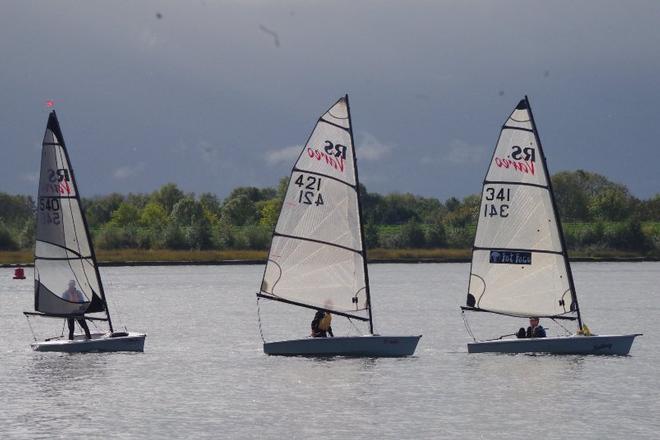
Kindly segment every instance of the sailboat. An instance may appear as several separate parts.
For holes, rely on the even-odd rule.
[[[115,332],[113,326],[84,211],[82,211],[79,192],[56,114],[54,109],[49,115],[43,143],[38,197],[35,252],[34,256],[35,312],[23,312],[27,317],[36,316],[49,318],[82,319],[89,321],[102,321],[107,323],[108,331],[92,333],[89,339],[84,335],[75,335],[73,341],[64,336],[37,341],[30,346],[36,351],[77,352],[102,351],[143,351],[146,334],[130,332]]]
[[[562,354],[594,354],[627,355],[635,338],[641,334],[613,335],[591,335],[583,323],[561,224],[557,209],[550,176],[529,101],[525,95],[504,123],[483,184],[480,210],[473,250],[466,306],[462,307],[463,311],[485,312],[516,317],[536,317],[577,322],[577,332],[566,336],[538,338],[500,338],[480,342],[473,336],[474,342],[468,344],[468,353],[496,352],[501,353],[517,353],[532,352]]]
[[[263,343],[264,352],[270,355],[384,357],[412,356],[421,336],[381,336],[374,333],[370,291],[358,179],[348,96],[340,99],[320,117],[292,170],[287,190],[273,236],[258,299],[285,303],[291,306],[326,312],[351,320],[368,322],[370,334],[357,336],[327,337],[312,337]]]

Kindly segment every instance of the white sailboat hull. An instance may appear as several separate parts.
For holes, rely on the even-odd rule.
[[[66,352],[70,353],[89,352],[117,352],[122,351],[143,352],[146,334],[129,332],[127,333],[120,333],[121,336],[113,336],[109,333],[93,333],[91,339],[86,339],[84,335],[76,335],[73,340],[63,337],[55,338],[48,340],[31,344],[32,349],[36,351],[49,352]]]
[[[323,338],[311,338],[264,343],[264,353],[270,355],[293,356],[336,356],[359,357],[403,357],[413,355],[421,335],[417,336],[392,336],[368,335],[367,336]]]
[[[569,336],[563,337],[509,339],[503,340],[468,343],[468,353],[539,353],[562,354],[618,355],[628,355],[635,337],[642,334],[631,334],[628,335]]]

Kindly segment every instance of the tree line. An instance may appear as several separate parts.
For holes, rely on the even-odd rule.
[[[104,249],[138,248],[143,249],[267,249],[288,183],[286,176],[275,188],[240,187],[235,189],[223,200],[211,193],[196,194],[183,192],[172,182],[149,194],[112,194],[81,199],[96,248]],[[660,253],[660,193],[644,201],[634,197],[624,185],[612,182],[602,175],[579,170],[572,172],[561,172],[551,177],[558,207],[564,226],[567,244],[570,249],[608,249],[650,253]],[[385,195],[370,192],[361,184],[365,239],[368,248],[467,248],[472,246],[480,204],[480,195],[471,195],[459,200],[453,196],[443,202],[435,198],[396,193]],[[0,250],[29,249],[35,244],[35,200],[30,196],[0,193]]]

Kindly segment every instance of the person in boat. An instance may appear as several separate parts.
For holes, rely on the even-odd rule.
[[[68,288],[62,296],[64,300],[75,303],[82,303],[86,302],[84,295],[80,290],[76,289],[76,284],[74,280],[70,280]],[[90,331],[83,315],[75,318],[71,317],[67,318],[69,333],[68,339],[73,341],[74,337],[75,324],[76,320],[85,333],[87,339],[91,339]]]
[[[331,326],[332,315],[328,312],[323,310],[317,310],[317,311],[311,324],[311,336],[314,337],[328,337],[326,336],[334,337],[334,335]]]
[[[546,337],[546,333],[544,328],[540,324],[540,319],[537,317],[529,317],[529,326],[526,330],[521,327],[518,331],[516,335],[519,338],[542,338]]]

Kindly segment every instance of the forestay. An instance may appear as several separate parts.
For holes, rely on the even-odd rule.
[[[562,242],[560,227],[555,211],[544,158],[528,104],[527,99],[521,101],[504,124],[484,182],[478,223],[474,245],[467,303],[468,307],[515,316],[548,316],[571,315],[576,309],[568,264]]]
[[[42,146],[42,155],[38,194],[35,257],[35,310],[49,315],[70,316],[105,310],[100,281],[81,208],[73,173],[56,116],[54,111],[50,114]]]
[[[311,307],[317,307],[362,318],[369,307],[357,186],[357,180],[347,98],[342,98],[320,118],[294,166],[275,230],[261,287],[261,295],[275,299],[279,299]]]

